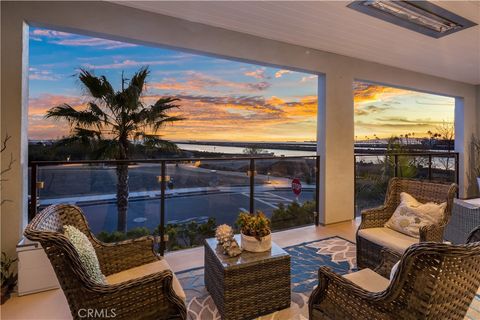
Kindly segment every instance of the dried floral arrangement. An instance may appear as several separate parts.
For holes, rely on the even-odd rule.
[[[234,235],[232,227],[226,224],[222,224],[217,227],[216,230],[215,234],[216,238],[220,244],[222,244],[227,241],[231,239]]]
[[[229,257],[233,257],[237,256],[241,254],[242,250],[237,242],[234,237],[234,233],[232,227],[223,223],[222,225],[218,226],[216,230],[215,237],[216,235],[217,240],[223,249],[223,253],[229,256]]]

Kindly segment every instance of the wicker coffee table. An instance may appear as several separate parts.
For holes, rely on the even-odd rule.
[[[239,256],[233,258],[223,255],[222,248],[218,246],[215,238],[205,239],[205,284],[215,303],[223,319],[250,319],[289,307],[291,299],[290,284],[290,255],[273,242],[271,250],[261,253],[253,253],[245,251]],[[236,236],[237,240],[240,244],[240,237]]]

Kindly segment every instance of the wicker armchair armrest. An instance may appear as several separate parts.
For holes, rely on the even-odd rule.
[[[186,319],[186,308],[184,302],[175,292],[173,288],[173,275],[171,270],[166,270],[161,272],[152,274],[139,278],[111,285],[97,285],[87,288],[93,295],[91,300],[96,302],[101,306],[105,303],[110,303],[115,300],[115,307],[117,315],[121,318],[127,318],[131,316],[132,300],[145,306],[143,308],[148,309],[150,313],[165,315],[167,310],[176,314],[182,319]]]
[[[430,241],[433,242],[443,242],[444,231],[446,226],[445,224],[441,223],[439,224],[434,224],[421,227],[419,231],[420,235],[420,242]]]
[[[378,207],[364,210],[361,213],[361,223],[358,229],[372,228],[379,227],[383,227],[384,225],[393,214],[393,210],[388,206],[383,205]]]
[[[97,240],[97,244],[95,247],[102,271],[106,275],[112,274],[148,263],[157,261],[158,257],[154,250],[154,239],[151,235],[139,238],[113,243],[104,243]]]
[[[346,314],[350,315],[353,320],[356,313],[361,314],[367,309],[371,309],[372,311],[381,309],[382,302],[386,291],[382,292],[370,292],[360,287],[351,281],[331,271],[328,267],[323,266],[318,269],[319,282],[317,287],[312,293],[309,299],[309,311],[310,317],[313,313],[313,309],[328,309],[330,313],[337,313],[335,318],[342,318]],[[351,301],[355,301],[354,305]]]
[[[388,248],[383,248],[381,252],[382,260],[380,264],[376,267],[374,271],[384,277],[388,279],[390,278],[390,276],[391,270],[396,263],[401,259],[401,255],[394,251]]]

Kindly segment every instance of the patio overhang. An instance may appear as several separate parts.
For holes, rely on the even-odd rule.
[[[2,210],[2,245],[11,253],[19,238],[27,220],[27,139],[26,135],[28,95],[28,44],[27,37],[29,24],[135,43],[171,47],[244,61],[250,61],[308,71],[319,75],[318,138],[318,153],[321,157],[320,210],[320,221],[325,225],[352,219],[354,192],[353,148],[354,136],[352,81],[357,79],[456,97],[456,141],[455,150],[460,154],[460,196],[466,196],[472,192],[467,162],[469,153],[468,142],[472,134],[479,134],[480,112],[480,85],[474,76],[460,80],[458,75],[453,76],[457,80],[448,79],[448,72],[434,75],[412,71],[385,64],[385,60],[374,57],[369,61],[330,52],[329,48],[316,49],[317,43],[310,45],[297,45],[240,32],[161,14],[105,2],[2,2],[2,78],[9,81],[2,81],[2,137],[7,132],[11,137],[11,152],[15,161],[9,180],[2,190],[2,198],[12,200]],[[165,4],[165,10],[174,10],[173,4]],[[390,65],[399,65],[395,60]],[[2,166],[7,160],[2,158]],[[207,6],[216,5],[208,2]]]

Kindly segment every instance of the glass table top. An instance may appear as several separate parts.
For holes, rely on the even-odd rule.
[[[224,268],[228,268],[236,266],[243,266],[257,263],[261,263],[273,259],[277,259],[289,257],[289,254],[275,243],[272,240],[272,248],[267,251],[258,253],[245,251],[245,250],[238,256],[234,257],[230,257],[227,255],[223,254],[223,248],[219,245],[216,238],[210,238],[205,240],[205,245],[209,247],[213,252]],[[235,238],[241,246],[241,239],[240,235],[235,235]]]

